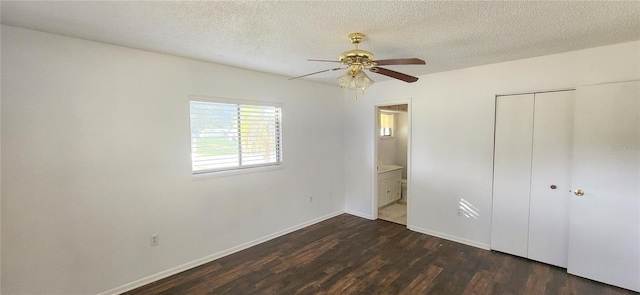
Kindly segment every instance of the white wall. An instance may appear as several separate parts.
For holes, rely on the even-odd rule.
[[[394,133],[394,137],[386,138],[379,137],[378,144],[378,165],[386,164],[390,164],[403,166],[403,178],[407,178],[407,155],[408,117],[408,113],[404,112],[399,112],[397,113],[393,113],[395,122]]]
[[[2,169],[1,164],[0,165],[0,295],[2,292],[2,254],[1,256],[2,250],[2,205],[1,207],[2,201],[2,183],[1,179],[2,179],[1,173]],[[1,138],[2,122],[1,117],[2,119],[1,103],[2,105],[1,93],[0,95],[0,164],[2,161],[1,152],[2,141]],[[0,82],[2,74],[1,71],[2,60],[2,56],[0,53]],[[1,33],[1,29],[0,32],[0,49],[2,46]],[[0,92],[1,90],[1,84],[0,86]]]
[[[398,165],[403,166],[402,173],[402,178],[405,179],[407,178],[407,164],[408,156],[407,152],[408,136],[408,112],[401,112],[396,114],[396,140],[395,157],[395,161]]]
[[[398,81],[388,81],[374,84],[358,101],[351,100],[352,92],[345,93],[345,159],[345,188],[347,212],[371,218],[373,194],[373,154],[374,134],[372,130],[374,115],[374,104],[392,100],[412,99],[411,146],[409,216],[409,227],[414,230],[432,234],[485,248],[489,247],[491,222],[494,104],[496,94],[501,94],[575,87],[581,85],[640,79],[640,42],[625,43],[547,56],[488,65],[422,76],[418,82],[409,84]],[[479,219],[458,217],[456,211],[462,198],[479,209]]]
[[[378,143],[378,165],[391,164],[396,164],[396,148],[397,142],[396,137],[388,138],[379,138]]]
[[[92,294],[103,292],[234,247],[343,210],[344,206],[343,132],[344,104],[340,88],[301,81],[289,81],[284,77],[260,73],[193,60],[59,36],[2,25],[2,122],[2,192],[2,294]],[[191,178],[188,96],[194,94],[216,97],[283,102],[284,153],[285,169],[201,180]],[[150,247],[149,236],[159,232],[161,245]],[[309,202],[309,194],[314,194],[314,203]]]

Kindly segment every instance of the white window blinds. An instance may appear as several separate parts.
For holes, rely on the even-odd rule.
[[[380,113],[380,136],[385,137],[390,137],[394,136],[393,132],[395,115],[394,114]]]
[[[281,107],[276,106],[197,101],[191,100],[190,105],[191,137],[192,169],[194,174],[281,164],[282,160],[281,143]]]

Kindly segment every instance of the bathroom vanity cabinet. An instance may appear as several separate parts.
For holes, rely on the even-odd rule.
[[[381,166],[378,172],[378,207],[382,207],[389,204],[394,202],[400,200],[401,196],[401,188],[402,166],[387,165],[385,166]]]

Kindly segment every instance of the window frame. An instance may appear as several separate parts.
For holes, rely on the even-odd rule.
[[[283,119],[284,107],[283,103],[271,101],[263,101],[225,98],[194,95],[188,97],[187,103],[189,118],[189,140],[190,162],[190,169],[192,178],[196,180],[222,176],[252,173],[266,171],[283,169],[285,164],[284,159],[284,142]],[[220,104],[243,105],[262,107],[275,107],[280,109],[279,131],[279,153],[276,157],[280,160],[272,163],[254,164],[200,171],[193,170],[192,134],[191,107],[191,102],[216,103]]]

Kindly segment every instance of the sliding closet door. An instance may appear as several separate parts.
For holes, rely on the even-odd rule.
[[[562,267],[567,267],[567,260],[569,225],[569,204],[571,196],[571,178],[573,142],[573,112],[575,96],[575,91],[562,91],[558,92],[535,93],[535,97],[531,178],[531,195],[529,205],[528,258]]]
[[[523,95],[499,96],[496,103],[496,123],[495,138],[493,204],[491,244],[492,249],[520,256],[527,257],[529,202],[533,121],[534,97],[533,93]]]
[[[573,274],[640,292],[640,81],[628,82],[579,87],[575,104],[573,167],[573,190],[582,190],[571,197],[568,271]]]

